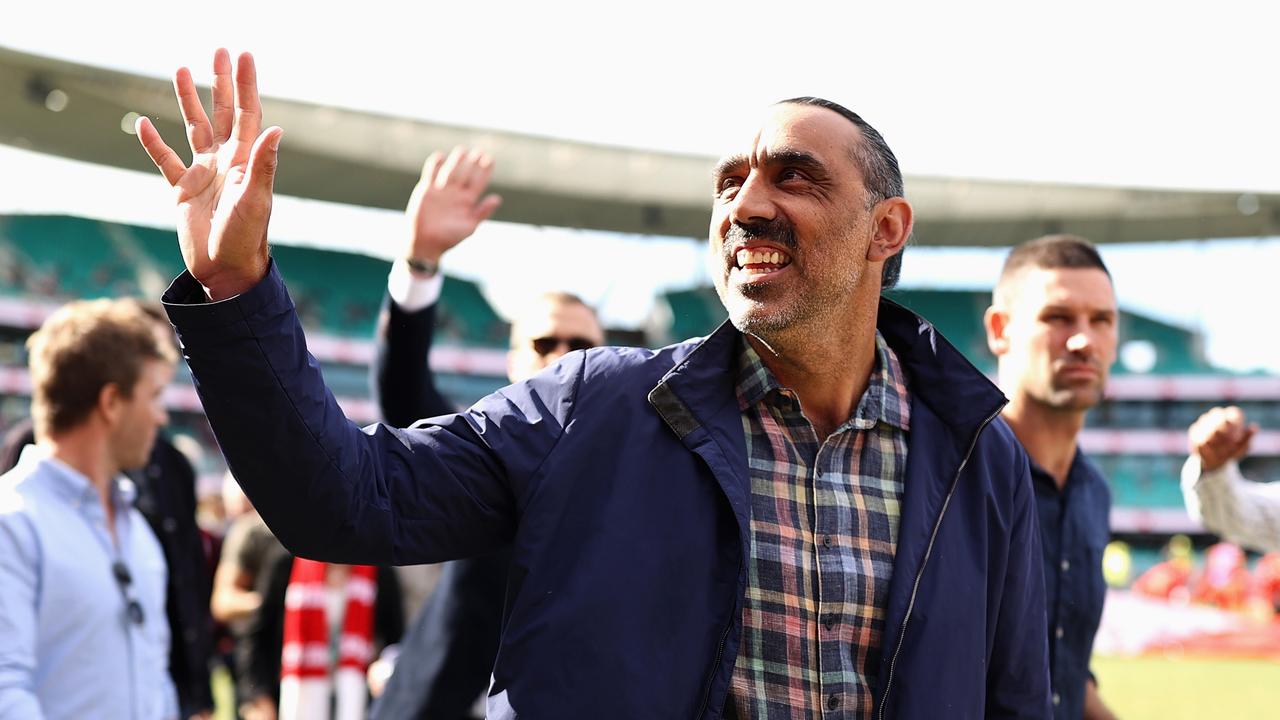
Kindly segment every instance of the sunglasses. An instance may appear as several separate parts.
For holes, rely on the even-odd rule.
[[[143,608],[132,590],[132,578],[130,572],[123,562],[116,560],[112,565],[112,571],[123,596],[126,601],[126,614],[130,622],[141,627],[145,620]]]
[[[532,339],[531,343],[534,350],[539,356],[546,356],[566,346],[569,351],[583,350],[595,347],[596,343],[589,339],[582,337],[566,337],[546,336]]]

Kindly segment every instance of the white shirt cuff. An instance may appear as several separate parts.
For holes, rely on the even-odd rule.
[[[1184,464],[1181,474],[1181,486],[1187,511],[1194,520],[1203,523],[1200,498],[1195,489],[1202,484],[1215,485],[1228,485],[1243,480],[1238,464],[1234,459],[1211,471],[1202,471],[1199,455],[1191,454]]]
[[[422,278],[414,275],[403,259],[397,259],[392,265],[388,280],[388,293],[391,299],[403,310],[410,313],[422,310],[436,303],[442,291],[443,283],[443,273],[438,272],[429,278]]]

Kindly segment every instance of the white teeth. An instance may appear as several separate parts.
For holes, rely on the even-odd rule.
[[[744,268],[748,265],[771,264],[777,266],[790,263],[790,260],[785,254],[778,251],[764,250],[753,250],[744,248],[737,251],[735,255],[736,264],[740,268]]]

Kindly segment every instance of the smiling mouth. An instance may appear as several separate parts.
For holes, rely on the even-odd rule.
[[[764,247],[738,249],[734,256],[734,269],[741,270],[749,276],[763,276],[780,270],[790,265],[793,260],[785,251]]]

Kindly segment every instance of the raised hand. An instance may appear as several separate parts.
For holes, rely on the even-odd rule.
[[[480,223],[491,216],[501,202],[500,196],[490,194],[481,199],[493,172],[493,157],[477,150],[456,147],[446,156],[438,152],[432,153],[425,161],[421,177],[411,194],[406,210],[409,227],[408,247],[404,256],[437,265],[442,255],[472,234]]]
[[[193,159],[189,168],[164,141],[148,117],[137,120],[136,133],[149,156],[175,191],[179,215],[177,228],[182,255],[188,271],[203,287],[211,300],[221,300],[247,291],[266,274],[269,264],[267,237],[281,129],[275,126],[261,132],[261,113],[254,62],[248,52],[238,56],[233,83],[230,56],[224,48],[214,55],[213,110],[212,124],[201,104],[189,70],[181,67],[174,75],[174,88],[184,118]]]
[[[1213,471],[1229,461],[1246,455],[1251,441],[1259,426],[1247,424],[1244,413],[1237,407],[1214,408],[1204,414],[1191,425],[1188,432],[1190,452],[1200,457],[1202,471]]]

